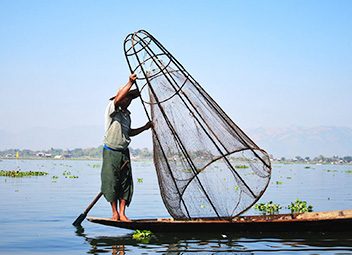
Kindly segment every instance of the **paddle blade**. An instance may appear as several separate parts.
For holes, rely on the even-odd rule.
[[[77,217],[77,219],[71,224],[77,227],[78,226],[80,226],[83,221],[86,217],[86,215],[82,213],[81,215]]]

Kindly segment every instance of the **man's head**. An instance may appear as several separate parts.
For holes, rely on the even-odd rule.
[[[123,98],[118,102],[118,106],[119,106],[123,109],[128,109],[126,108],[130,105],[131,101],[139,96],[139,91],[136,89],[132,90],[130,90],[124,98]],[[115,98],[115,96],[114,96],[110,98],[110,100],[114,100]]]

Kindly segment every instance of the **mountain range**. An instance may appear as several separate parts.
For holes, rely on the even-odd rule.
[[[293,158],[296,156],[306,156],[313,157],[321,155],[328,156],[332,156],[336,155],[341,156],[352,155],[352,128],[346,127],[341,127],[322,126],[318,127],[312,127],[308,128],[300,127],[270,128],[263,128],[249,129],[247,133],[257,144],[260,147],[266,150],[275,157],[286,157]]]

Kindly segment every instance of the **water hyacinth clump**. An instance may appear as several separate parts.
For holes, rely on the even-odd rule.
[[[25,177],[40,176],[44,176],[49,174],[47,172],[39,171],[29,171],[11,170],[0,170],[0,176],[11,177],[15,177],[13,178],[20,177]]]
[[[149,243],[150,240],[152,235],[152,232],[148,230],[135,230],[135,231],[132,236],[133,239],[143,243]]]
[[[89,164],[87,165],[93,168],[99,168],[102,166],[99,164]]]
[[[246,169],[250,167],[246,165],[245,165],[236,165],[235,168],[240,169]]]
[[[63,176],[66,178],[75,179],[80,177],[73,175],[72,175],[70,171],[66,170],[63,172]]]
[[[258,210],[265,214],[271,214],[278,213],[279,211],[282,207],[278,204],[276,204],[271,201],[267,203],[261,203],[255,204],[254,209]]]
[[[301,201],[300,199],[296,199],[296,201],[291,203],[288,207],[291,211],[291,213],[297,213],[312,212],[313,210],[313,209],[312,205],[307,205],[307,202],[305,201]]]

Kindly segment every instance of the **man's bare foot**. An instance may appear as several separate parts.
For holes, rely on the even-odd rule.
[[[114,213],[112,217],[112,220],[119,221],[120,219],[120,217],[118,213]]]
[[[125,215],[120,215],[120,220],[123,221],[130,221],[130,219]]]

